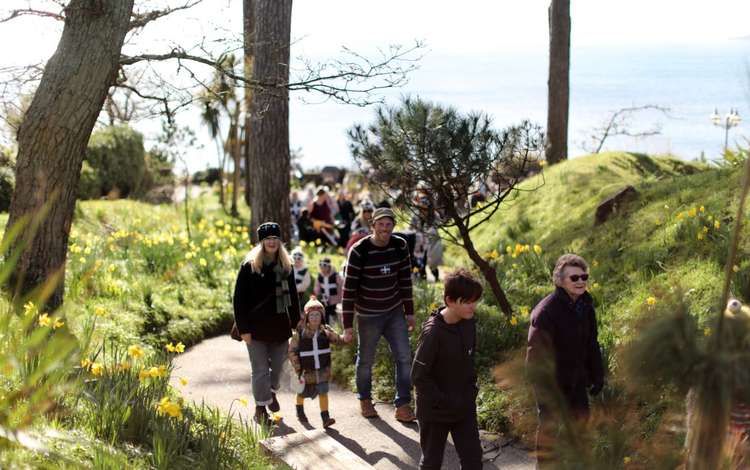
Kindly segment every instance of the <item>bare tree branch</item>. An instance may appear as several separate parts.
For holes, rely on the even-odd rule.
[[[595,154],[599,153],[603,147],[606,140],[610,137],[616,136],[645,137],[657,135],[661,134],[661,125],[657,123],[647,129],[636,131],[629,130],[630,120],[634,114],[643,111],[651,110],[660,112],[667,117],[670,117],[670,108],[651,104],[647,104],[640,106],[635,106],[622,108],[612,113],[607,121],[601,126],[592,129],[592,135],[590,136],[593,146],[590,146],[586,141],[581,145],[585,150]]]
[[[144,27],[148,23],[178,11],[190,9],[204,0],[193,0],[187,2],[180,6],[161,10],[156,10],[139,13],[140,12],[134,12],[129,27],[130,30]]]
[[[52,18],[56,20],[64,20],[64,16],[62,14],[46,11],[28,8],[26,9],[21,9],[11,10],[7,16],[0,19],[0,23],[4,23],[12,20],[19,17],[24,16],[32,16],[41,17]]]

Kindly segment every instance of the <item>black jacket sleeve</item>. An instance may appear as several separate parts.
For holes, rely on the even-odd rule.
[[[236,281],[233,299],[234,315],[240,334],[250,333],[252,319],[249,313],[254,302],[252,284],[252,270],[249,264],[242,264]]]
[[[299,295],[297,295],[296,284],[294,276],[294,271],[292,270],[289,275],[287,279],[291,301],[291,305],[288,309],[289,316],[290,322],[290,328],[292,329],[296,328],[296,327],[299,322],[301,317],[300,313],[301,311],[301,307],[299,301]]]
[[[439,407],[445,400],[445,395],[439,388],[433,376],[433,369],[436,365],[437,354],[439,350],[438,333],[432,328],[423,331],[419,341],[411,371],[411,378],[412,382],[417,389],[417,393],[424,399],[435,407]]]

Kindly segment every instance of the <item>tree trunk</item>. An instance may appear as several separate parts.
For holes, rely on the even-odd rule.
[[[478,268],[490,286],[493,293],[502,311],[509,319],[513,316],[512,308],[503,290],[500,285],[495,269],[478,253],[472,242],[469,231],[463,220],[459,216],[454,206],[448,209],[448,215],[456,222],[456,226],[463,242],[463,247],[471,259]]]
[[[71,0],[65,10],[66,15],[64,29],[57,49],[46,65],[41,81],[18,132],[18,151],[16,167],[16,183],[5,233],[6,239],[14,225],[27,217],[43,216],[36,226],[27,226],[10,246],[11,250],[21,250],[12,278],[22,294],[42,285],[57,282],[46,307],[52,309],[62,305],[67,248],[82,163],[90,135],[102,108],[111,84],[115,81],[122,47],[133,9],[134,0]]]
[[[280,223],[283,241],[289,242],[291,233],[291,219],[289,207],[290,161],[288,123],[289,112],[287,82],[288,84],[292,0],[256,0],[255,7],[256,22],[253,73],[253,80],[260,83],[273,84],[253,90],[251,101],[250,151],[251,163],[248,170],[251,174],[251,227],[254,228],[267,221]]]
[[[239,217],[238,200],[240,181],[240,169],[243,137],[245,133],[244,128],[240,128],[240,104],[237,103],[235,114],[236,137],[233,148],[233,165],[234,163],[232,186],[233,190],[232,195],[231,216],[235,217]]]
[[[571,31],[570,0],[551,0],[549,11],[549,35],[550,41],[548,87],[548,99],[547,130],[545,150],[545,157],[548,163],[553,164],[567,159],[568,145],[569,85],[570,57],[570,35]]]
[[[244,67],[244,77],[252,77],[253,73],[253,54],[255,27],[255,0],[243,0],[243,19]],[[243,147],[245,170],[245,176],[244,180],[245,188],[245,202],[250,207],[250,144],[249,133],[251,126],[251,115],[250,110],[252,103],[252,89],[246,85],[244,89],[245,119],[244,129],[245,133]]]

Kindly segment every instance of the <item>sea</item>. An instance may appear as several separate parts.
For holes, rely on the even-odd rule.
[[[703,158],[710,160],[719,158],[723,150],[726,129],[713,125],[709,116],[716,110],[722,117],[735,108],[742,119],[740,125],[729,130],[728,147],[750,146],[750,74],[750,39],[738,39],[702,45],[589,46],[571,48],[569,136],[569,153],[571,158],[589,153],[593,145],[591,139],[616,111],[627,107],[657,106],[668,111],[642,111],[631,113],[625,127],[629,133],[659,132],[649,137],[612,137],[605,142],[604,150],[621,150],[654,154],[671,154],[687,160]],[[386,91],[382,96],[387,105],[397,105],[401,97],[408,95],[416,96],[465,111],[481,111],[490,114],[497,129],[528,119],[544,127],[546,122],[548,57],[546,47],[510,49],[492,54],[444,54],[428,50],[405,87]],[[374,106],[360,107],[321,101],[310,93],[293,93],[291,97],[290,120],[290,144],[302,154],[303,166],[310,168],[328,165],[352,166],[346,131],[355,123],[367,124],[374,119]]]

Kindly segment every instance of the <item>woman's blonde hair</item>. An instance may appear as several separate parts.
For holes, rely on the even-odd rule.
[[[261,272],[263,265],[263,244],[261,240],[256,246],[251,249],[243,260],[242,264],[250,264],[253,272],[257,273]],[[283,244],[279,243],[279,248],[277,252],[277,260],[286,274],[292,271],[292,262],[288,253]]]

